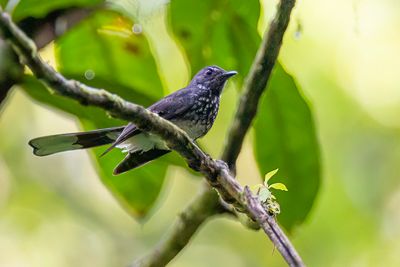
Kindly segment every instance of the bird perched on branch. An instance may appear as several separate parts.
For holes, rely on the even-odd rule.
[[[65,151],[95,147],[108,144],[111,144],[102,155],[105,154],[114,148],[118,148],[127,153],[125,158],[114,170],[115,175],[119,174],[140,166],[172,151],[167,146],[163,140],[158,137],[142,131],[130,122],[127,126],[101,129],[85,132],[61,134],[36,138],[30,141],[29,145],[33,147],[33,153],[38,156],[44,156]],[[186,132],[191,139],[195,140],[203,136],[209,131],[213,124],[218,112],[221,93],[227,80],[238,72],[234,71],[227,71],[217,66],[210,66],[202,69],[195,75],[188,86],[177,91],[163,98],[149,107],[149,110],[170,121]]]

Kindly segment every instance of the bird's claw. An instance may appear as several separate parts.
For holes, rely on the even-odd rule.
[[[215,161],[218,167],[222,168],[227,169],[229,170],[229,166],[228,165],[225,161],[221,160],[217,160]]]

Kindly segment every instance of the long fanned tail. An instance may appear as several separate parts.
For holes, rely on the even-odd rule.
[[[132,169],[136,168],[145,164],[170,152],[172,151],[168,150],[154,149],[156,148],[150,150],[145,152],[141,151],[137,151],[130,153],[128,153],[124,160],[114,169],[114,175],[117,175],[125,172]]]
[[[60,152],[72,150],[89,148],[103,145],[113,143],[124,129],[124,127],[115,127],[111,128],[100,129],[86,132],[71,133],[47,136],[36,138],[29,141],[29,145],[33,148],[33,153],[38,156],[44,156],[49,155]]]

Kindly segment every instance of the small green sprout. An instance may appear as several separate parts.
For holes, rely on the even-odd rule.
[[[264,182],[264,186],[268,188],[269,189],[273,188],[274,189],[285,191],[289,191],[288,190],[285,184],[281,183],[274,183],[270,185],[268,185],[268,181],[277,173],[279,169],[275,169],[275,170],[268,172],[265,176]]]
[[[274,170],[269,172],[265,175],[264,183],[262,184],[258,184],[253,187],[253,191],[256,191],[259,199],[266,209],[270,214],[276,215],[280,213],[280,208],[279,204],[276,200],[276,198],[272,193],[270,189],[280,190],[284,191],[288,191],[288,190],[285,184],[281,183],[274,183],[270,185],[268,185],[268,181],[278,172],[278,168]]]

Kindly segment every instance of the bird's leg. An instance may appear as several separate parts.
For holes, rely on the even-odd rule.
[[[188,167],[194,170],[194,171],[201,172],[201,165],[204,163],[200,163],[197,161],[192,161],[188,162]],[[197,141],[198,140],[192,139],[193,143],[196,143],[194,144],[200,148],[200,149],[204,151],[204,150]],[[211,157],[206,153],[205,153],[208,159],[211,159]]]
[[[194,170],[195,171],[200,172],[201,168],[201,167],[198,161],[189,161],[188,163],[188,167]]]

